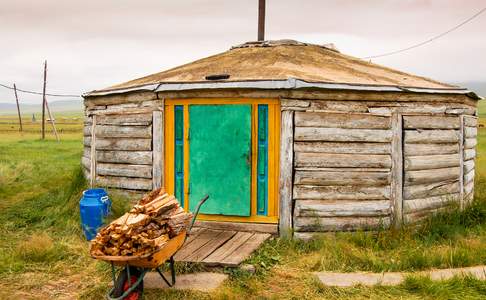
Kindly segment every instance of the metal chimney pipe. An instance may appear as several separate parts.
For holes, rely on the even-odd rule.
[[[265,37],[265,0],[259,0],[259,6],[258,25],[258,41],[264,41]]]

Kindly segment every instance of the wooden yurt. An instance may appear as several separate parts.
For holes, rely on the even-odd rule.
[[[176,195],[186,210],[192,210],[203,195],[210,194],[210,199],[203,208],[199,221],[204,226],[286,234],[292,233],[299,238],[310,238],[315,232],[368,230],[416,222],[454,202],[463,208],[473,196],[478,96],[468,90],[388,68],[342,54],[331,47],[307,44],[289,40],[244,43],[222,53],[165,71],[85,94],[85,120],[83,168],[93,186],[139,191],[146,191],[161,187]]]

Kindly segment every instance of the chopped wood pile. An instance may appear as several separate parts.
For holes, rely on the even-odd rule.
[[[149,254],[159,249],[165,245],[167,241],[183,232],[188,226],[192,217],[191,213],[186,213],[179,205],[177,199],[173,196],[168,194],[162,189],[157,189],[144,196],[131,210],[102,229],[100,231],[92,242],[90,251],[92,256],[141,256]]]

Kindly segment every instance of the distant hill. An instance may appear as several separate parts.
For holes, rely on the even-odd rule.
[[[52,113],[63,113],[67,112],[72,113],[82,113],[84,108],[83,107],[83,103],[81,100],[77,101],[62,100],[56,101],[49,102],[49,107]],[[41,113],[42,108],[42,104],[24,104],[20,103],[20,109],[22,114],[30,114],[34,113],[36,114]],[[0,102],[0,115],[7,115],[16,114],[17,112],[16,104],[12,103]]]

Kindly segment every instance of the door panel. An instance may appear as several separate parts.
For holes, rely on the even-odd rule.
[[[189,105],[189,193],[189,207],[192,212],[196,207],[198,200],[206,194],[210,194],[210,198],[201,209],[201,213],[240,216],[250,216],[251,180],[251,105]]]

